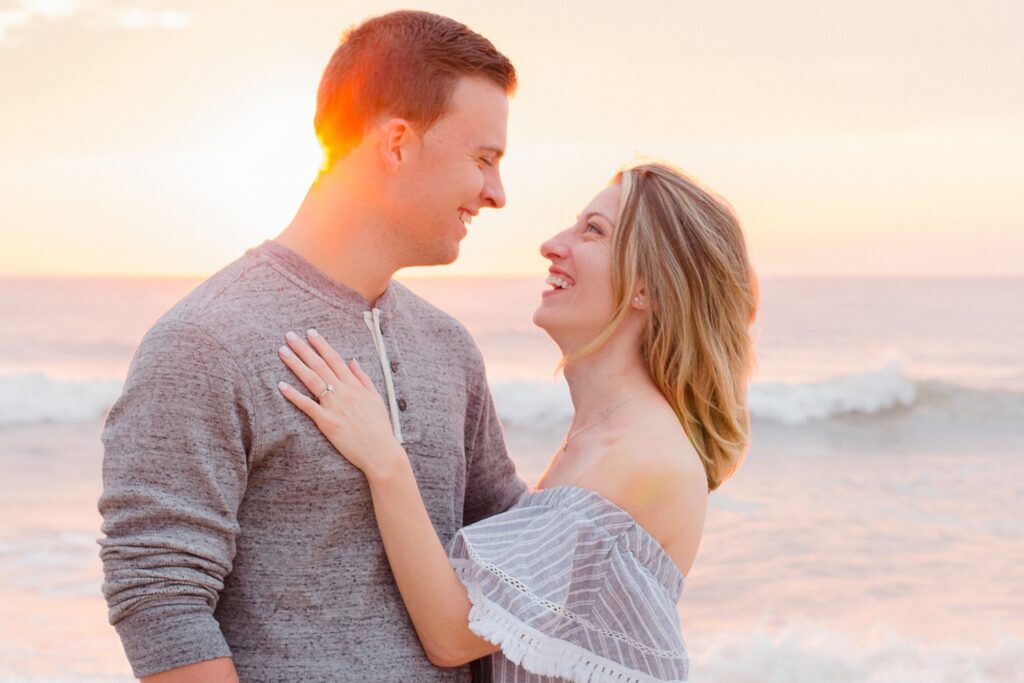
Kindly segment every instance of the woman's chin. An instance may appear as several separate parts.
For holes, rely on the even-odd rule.
[[[532,318],[533,324],[547,333],[557,344],[557,338],[555,334],[557,327],[549,311],[546,310],[543,304],[534,311]]]
[[[533,313],[532,317],[532,321],[534,325],[546,331],[547,331],[546,322],[546,317],[543,305],[542,303]]]
[[[565,353],[565,345],[567,336],[566,331],[563,327],[558,325],[552,318],[542,305],[533,313],[533,322],[538,328],[542,329],[553,342]]]

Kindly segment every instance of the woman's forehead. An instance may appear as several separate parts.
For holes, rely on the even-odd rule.
[[[610,222],[614,224],[618,212],[621,195],[621,187],[617,182],[600,191],[588,204],[581,213],[580,216],[586,216],[589,214],[597,214],[602,215]]]

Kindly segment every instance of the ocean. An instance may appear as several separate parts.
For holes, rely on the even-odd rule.
[[[750,390],[753,444],[740,471],[712,495],[701,549],[678,607],[695,683],[1024,682],[1024,279],[827,279],[764,278],[757,329],[758,370]],[[4,481],[0,515],[0,681],[131,681],[115,631],[107,624],[97,547],[102,417],[118,394],[136,345],[147,328],[198,281],[183,279],[93,278],[0,278],[0,457]],[[544,283],[538,278],[410,279],[404,283],[464,322],[481,347],[511,453],[524,479],[532,484],[564,434],[572,411],[564,381],[555,374],[559,351],[530,321]]]

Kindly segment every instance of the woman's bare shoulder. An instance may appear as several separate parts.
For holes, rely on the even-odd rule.
[[[702,524],[708,493],[706,473],[700,458],[673,414],[670,421],[659,415],[640,421],[612,444],[602,456],[598,467],[588,474],[587,487],[597,491],[631,514],[635,520],[665,546],[680,534],[692,528],[696,519]]]

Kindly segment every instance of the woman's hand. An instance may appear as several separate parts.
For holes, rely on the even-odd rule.
[[[354,359],[347,364],[317,331],[310,328],[307,332],[308,344],[292,331],[286,335],[287,345],[278,349],[281,359],[317,400],[311,399],[286,382],[280,382],[278,386],[283,395],[310,418],[339,452],[370,479],[388,474],[393,468],[407,460],[407,456],[395,439],[385,404],[369,378]]]
[[[354,360],[347,364],[316,330],[308,330],[307,336],[312,348],[292,332],[287,335],[287,346],[280,348],[281,358],[317,400],[312,399],[283,381],[278,386],[285,397],[311,418],[340,453],[366,475],[381,538],[400,592],[429,659],[438,666],[462,665],[499,649],[469,630],[470,601],[465,587],[455,573],[426,509],[407,455],[395,439],[385,405],[372,383]]]

